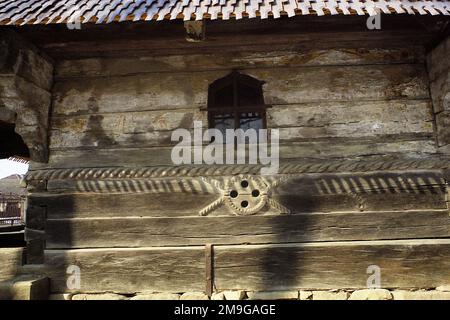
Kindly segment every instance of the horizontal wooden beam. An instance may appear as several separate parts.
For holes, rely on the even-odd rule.
[[[313,242],[359,240],[438,238],[450,237],[450,219],[448,210],[427,211],[342,213],[322,214],[324,213],[268,216],[199,217],[173,218],[146,218],[134,217],[110,218],[48,219],[46,245],[48,249],[63,248],[85,248],[175,246],[219,244]],[[133,214],[131,207],[127,211]]]
[[[366,23],[367,16],[327,16],[319,17],[310,15],[297,17],[274,19],[247,19],[223,21],[206,21],[207,39],[200,43],[189,43],[184,40],[185,34],[182,21],[125,22],[112,24],[83,24],[81,30],[69,30],[65,24],[57,25],[44,25],[22,26],[16,29],[43,48],[56,59],[65,59],[98,56],[110,56],[121,57],[125,56],[160,55],[186,53],[200,53],[224,51],[237,52],[244,50],[260,50],[264,51],[268,48],[306,48],[355,47],[359,46],[372,47],[401,47],[411,45],[426,45],[436,40],[438,36],[435,25],[446,18],[442,16],[433,17],[429,16],[383,15],[383,29],[374,31],[367,30]],[[50,32],[53,37],[47,37]]]
[[[203,291],[205,287],[205,254],[204,247],[192,247],[188,248],[153,248],[131,249],[116,249],[68,250],[46,250],[45,255],[45,263],[38,272],[48,275],[50,279],[52,292],[68,292],[73,291],[94,292],[109,291],[127,293],[133,293],[142,291],[169,292]],[[80,268],[81,288],[72,290],[67,287],[67,268],[70,264]]]
[[[433,136],[433,119],[431,111],[432,107],[428,100],[405,100],[378,101],[324,102],[282,105],[275,105],[266,111],[267,115],[267,124],[269,128],[278,128],[280,143],[322,141],[334,138],[343,139],[360,139],[376,137],[380,140],[389,138],[393,139],[406,138],[413,140],[424,140]],[[133,112],[111,112],[80,115],[62,115],[53,117],[51,135],[51,150],[59,150],[100,147],[161,147],[174,146],[180,142],[171,140],[173,130],[180,128],[188,130],[193,136],[194,121],[202,121],[203,130],[208,129],[207,112],[195,108],[188,108],[175,110],[152,110]],[[194,142],[198,144],[207,143],[199,139]],[[379,122],[382,126],[376,127]]]
[[[422,240],[335,242],[307,244],[251,245],[229,246],[214,246],[214,285],[217,290],[238,289],[271,291],[271,290],[307,289],[366,288],[368,276],[367,268],[372,265],[379,266],[381,273],[381,287],[386,288],[434,288],[438,286],[450,284],[450,239],[430,239]],[[165,247],[161,248],[112,249],[45,250],[45,265],[38,271],[51,278],[51,292],[69,292],[66,282],[68,276],[66,272],[68,265],[76,265],[81,269],[81,288],[82,292],[97,292],[108,291],[124,293],[133,293],[141,291],[168,292],[203,291],[205,286],[205,254],[204,247],[188,247],[184,248]]]
[[[408,100],[429,99],[428,81],[425,64],[392,64],[350,65],[307,67],[299,66],[274,70],[265,68],[243,69],[241,71],[264,82],[264,100],[267,105],[284,105],[310,103],[346,102],[350,104],[366,101],[382,101],[396,99]],[[201,72],[180,71],[182,72],[132,73],[124,76],[72,78],[56,82],[53,89],[54,94],[53,105],[54,113],[60,115],[94,114],[108,112],[133,112],[155,110],[182,109],[191,108],[194,112],[207,105],[209,84],[227,74],[229,70],[210,70]],[[100,127],[102,118],[98,118],[99,123]]]
[[[167,73],[208,71],[215,70],[223,70],[227,72],[232,69],[276,68],[307,67],[311,68],[323,66],[354,65],[395,64],[424,64],[424,50],[419,47],[406,47],[393,49],[371,48],[340,49],[326,50],[314,49],[305,51],[296,49],[284,51],[269,50],[263,53],[243,52],[229,53],[225,52],[193,54],[186,55],[181,53],[175,56],[153,56],[140,59],[126,57],[110,58],[92,58],[60,61],[55,71],[55,80],[59,81],[74,78],[92,78],[117,77],[138,74],[163,72]]]
[[[216,176],[210,180],[205,180],[200,172],[185,170],[180,171],[186,176],[174,177],[157,176],[159,171],[154,171],[150,168],[111,168],[107,169],[90,169],[72,174],[71,169],[46,173],[35,172],[29,176],[35,179],[48,179],[47,184],[48,193],[32,193],[29,198],[28,211],[34,210],[28,220],[29,226],[36,225],[35,220],[42,220],[42,207],[46,207],[46,216],[51,219],[126,217],[130,216],[143,217],[186,217],[199,216],[200,212],[204,208],[230,192],[225,185],[233,172],[220,167],[216,173],[209,168],[205,174]],[[301,164],[297,172],[294,165],[282,168],[283,175],[259,177],[254,173],[250,173],[258,184],[261,192],[285,207],[293,214],[311,212],[348,212],[446,209],[446,198],[445,182],[440,170],[375,172],[335,173],[301,173]],[[226,202],[212,212],[212,216],[227,216],[236,214]],[[270,214],[279,214],[279,210],[268,203],[259,213]],[[214,181],[225,188],[221,191],[214,186]],[[324,165],[327,169],[333,168],[332,164]],[[43,227],[32,227],[39,229]]]
[[[285,290],[299,288],[333,289],[340,288],[366,288],[368,276],[367,268],[373,264],[379,267],[381,278],[381,288],[436,288],[437,286],[450,284],[450,240],[429,239],[429,240],[367,241],[341,243],[337,242],[322,244],[299,244],[252,246],[238,246],[216,247],[215,254],[215,285],[218,290],[235,289],[260,290]]]
[[[24,249],[22,248],[1,248],[0,251],[0,281],[9,280],[13,278],[19,272],[20,268],[23,263],[23,259]]]
[[[373,161],[386,159],[387,162],[405,157],[427,160],[425,159],[436,157],[436,142],[432,137],[419,139],[403,135],[382,139],[378,137],[352,139],[352,138],[341,139],[335,138],[329,138],[325,140],[315,140],[308,142],[303,141],[286,143],[280,143],[280,165],[297,161],[304,164],[305,160],[322,162],[331,159],[338,161],[345,159],[358,159]],[[173,164],[171,156],[172,147],[128,147],[124,146],[103,148],[95,147],[58,150],[53,150],[49,162],[44,164],[31,162],[31,170],[83,168],[133,167],[140,166],[148,167],[169,166]]]

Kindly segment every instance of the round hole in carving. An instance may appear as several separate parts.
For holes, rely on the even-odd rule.
[[[249,205],[248,201],[245,201],[245,200],[241,202],[241,206],[244,208],[248,207],[248,203]]]
[[[249,184],[247,180],[243,180],[241,183],[241,186],[244,188],[248,187]]]
[[[253,198],[254,197],[258,197],[260,195],[260,191],[258,190],[253,190],[252,193]]]
[[[238,192],[236,190],[232,190],[230,193],[230,197],[232,198],[236,198],[238,196]]]

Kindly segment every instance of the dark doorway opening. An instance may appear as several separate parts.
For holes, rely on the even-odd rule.
[[[0,159],[6,159],[4,158],[14,157],[29,158],[30,156],[29,150],[25,143],[20,135],[15,132],[15,124],[12,124],[0,121]]]

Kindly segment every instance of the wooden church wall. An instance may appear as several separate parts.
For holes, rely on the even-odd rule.
[[[281,158],[330,158],[397,154],[407,153],[417,156],[436,153],[436,148],[433,133],[433,119],[426,71],[422,48],[408,49],[362,49],[322,50],[303,52],[242,53],[238,55],[186,55],[133,59],[92,59],[62,61],[57,69],[54,91],[51,138],[52,155],[49,164],[52,169],[74,165],[87,167],[102,165],[161,165],[170,162],[170,150],[174,143],[170,141],[172,130],[179,128],[192,129],[193,120],[202,120],[207,127],[206,111],[208,84],[226,75],[234,68],[266,82],[264,89],[265,102],[272,106],[268,111],[268,128],[280,128]],[[83,157],[83,163],[77,161],[79,156]]]
[[[377,265],[381,267],[383,288],[433,288],[450,282],[450,227],[445,181],[436,144],[431,103],[423,47],[407,47],[395,49],[370,48],[308,50],[176,55],[153,57],[92,58],[59,61],[56,66],[51,119],[49,164],[34,164],[30,176],[29,210],[34,213],[34,220],[29,222],[27,236],[45,243],[45,250],[36,248],[37,261],[43,253],[44,268],[50,277],[53,292],[81,291],[66,288],[67,265],[80,266],[83,292],[203,291],[205,287],[205,244],[213,244],[214,285],[216,289],[285,290],[296,288],[365,288],[368,266]],[[262,177],[252,168],[166,169],[160,166],[171,166],[171,132],[177,128],[192,129],[193,120],[202,120],[207,127],[206,103],[209,83],[230,73],[233,68],[264,81],[264,96],[268,109],[268,128],[280,128],[280,175]],[[251,186],[263,190],[262,209],[251,213],[237,210],[225,194],[242,180],[248,180]]]

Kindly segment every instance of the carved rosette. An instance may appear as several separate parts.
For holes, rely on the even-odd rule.
[[[290,213],[290,210],[273,199],[270,198],[270,190],[287,178],[279,178],[272,181],[267,180],[260,176],[246,175],[238,175],[227,179],[223,182],[214,179],[204,178],[203,180],[215,188],[221,195],[221,197],[200,211],[199,214],[203,216],[207,215],[215,210],[223,204],[230,208],[235,215],[251,215],[259,213],[265,206],[270,206],[282,213]]]
[[[253,177],[249,175],[244,175],[240,176],[236,176],[228,180],[226,184],[226,199],[225,204],[239,215],[251,215],[260,211],[267,204],[268,192],[268,187],[262,180],[257,177]]]

